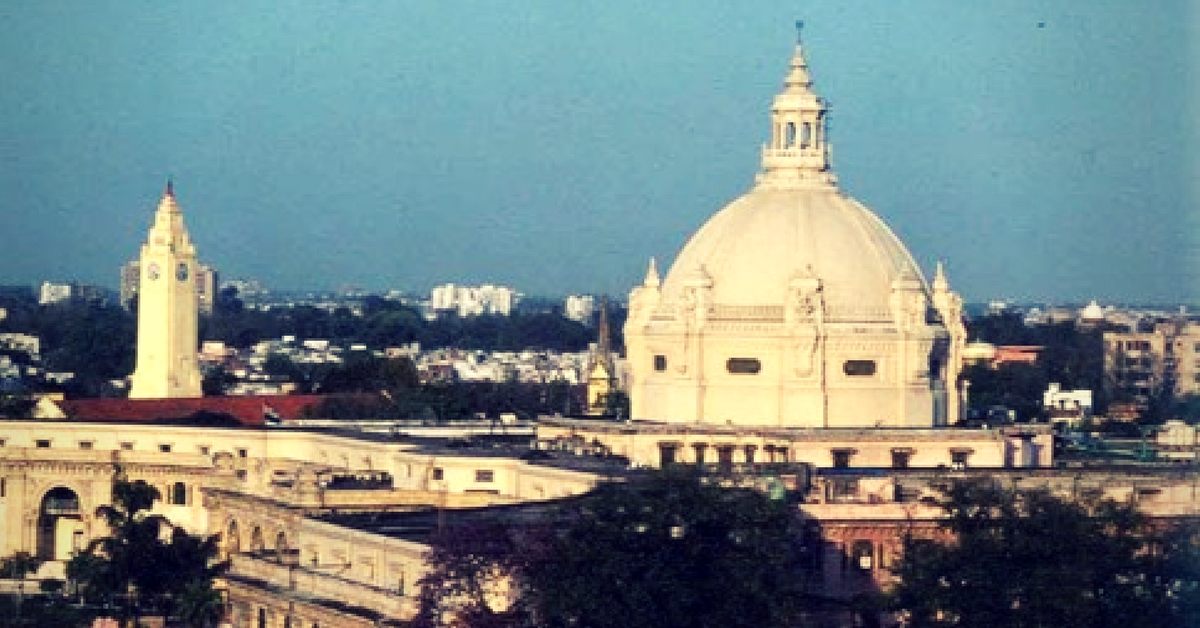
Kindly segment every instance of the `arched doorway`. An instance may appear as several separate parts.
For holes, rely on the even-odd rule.
[[[79,497],[73,490],[60,486],[52,489],[45,494],[40,505],[37,527],[37,539],[36,556],[43,560],[69,560],[73,553],[84,549],[84,528],[81,518]]]

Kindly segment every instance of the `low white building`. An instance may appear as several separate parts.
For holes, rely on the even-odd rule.
[[[580,322],[589,322],[595,310],[595,298],[591,295],[571,295],[566,298],[564,305],[564,315],[566,318]]]
[[[60,284],[52,283],[47,281],[42,283],[39,296],[39,305],[47,305],[57,303],[69,300],[72,296],[74,287],[70,284]]]
[[[1067,422],[1076,421],[1092,415],[1093,408],[1093,390],[1062,390],[1060,383],[1051,383],[1043,395],[1043,407],[1048,411],[1052,422]]]

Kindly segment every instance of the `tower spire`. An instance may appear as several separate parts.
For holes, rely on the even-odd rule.
[[[166,182],[165,192],[164,195],[168,197],[174,197],[173,180],[169,176]]]
[[[837,182],[830,170],[829,158],[830,148],[826,135],[828,103],[813,91],[813,83],[802,44],[803,21],[797,21],[797,40],[782,92],[775,97],[771,110],[772,128],[770,143],[763,147],[762,160],[762,171],[758,178],[758,184],[775,187],[829,187]]]
[[[609,324],[607,315],[608,303],[608,298],[605,296],[601,298],[598,326],[597,351],[599,359],[604,362],[606,366],[611,367],[611,341]],[[611,375],[611,369],[610,367],[609,372]]]
[[[934,291],[944,292],[949,290],[949,284],[945,272],[943,263],[940,259],[937,263],[933,285]]]
[[[656,265],[656,261],[654,257],[650,257],[649,263],[646,275],[642,284],[647,287],[657,288],[660,284],[660,277]]]

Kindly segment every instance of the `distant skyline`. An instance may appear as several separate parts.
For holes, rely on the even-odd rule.
[[[909,247],[928,278],[937,259],[945,261],[952,286],[969,301],[1200,302],[1200,0],[1066,2],[1019,0],[967,5],[953,0],[641,3],[625,0],[595,3],[338,2],[256,0],[234,3],[124,1],[30,2],[0,5],[0,284],[78,281],[116,287],[120,266],[138,255],[166,180],[171,178],[201,259],[229,278],[255,278],[277,290],[329,289],[344,285],[419,292],[445,282],[506,284],[532,296],[603,292],[624,297],[654,255],[664,271],[689,235],[754,182],[771,100],[781,86],[800,19],[816,89],[832,103],[833,164],[843,191],[877,212]]]

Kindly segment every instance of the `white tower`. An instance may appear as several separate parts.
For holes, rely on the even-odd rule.
[[[202,396],[201,379],[197,361],[198,309],[195,281],[198,266],[195,249],[185,228],[182,215],[174,195],[172,186],[169,181],[158,207],[146,243],[142,246],[140,258],[140,285],[138,303],[138,338],[136,367],[132,379],[130,398],[194,398]]]

